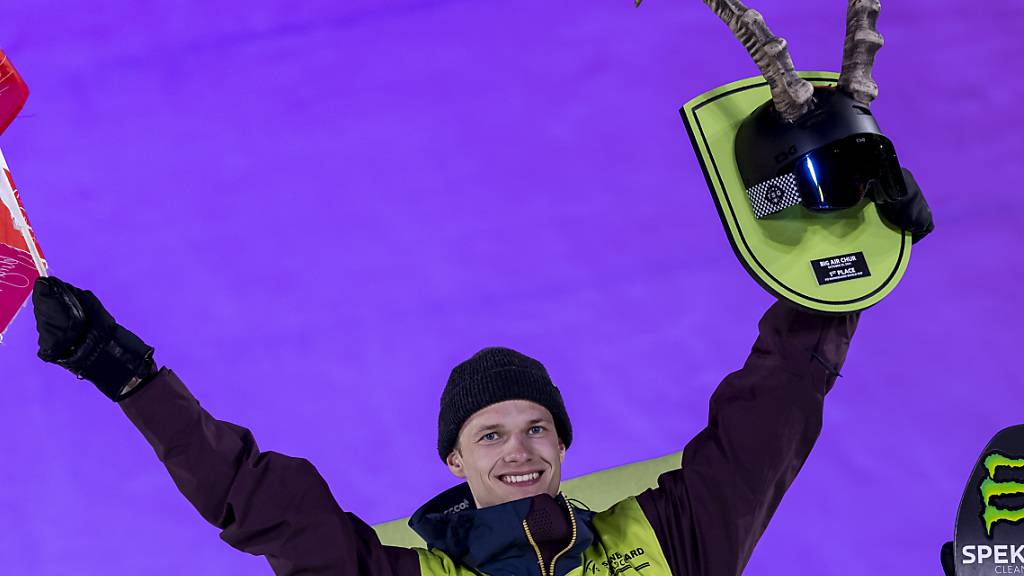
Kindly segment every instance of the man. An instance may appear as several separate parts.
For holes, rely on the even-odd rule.
[[[724,379],[711,397],[708,425],[684,447],[681,468],[661,475],[657,487],[597,513],[574,506],[559,492],[561,465],[572,442],[572,428],[559,391],[540,362],[507,348],[486,348],[454,368],[441,397],[438,432],[438,454],[454,475],[466,481],[430,500],[411,517],[410,525],[427,542],[428,550],[383,546],[367,524],[339,507],[323,479],[308,461],[259,450],[249,430],[211,417],[169,368],[157,369],[151,346],[117,323],[92,293],[50,277],[37,280],[33,293],[40,357],[90,381],[119,405],[153,447],[180,490],[205,518],[222,530],[221,538],[239,550],[266,557],[277,575],[452,575],[611,576],[633,570],[646,576],[739,575],[784,494],[804,462],[821,428],[823,400],[840,372],[859,315],[825,316],[803,312],[781,302],[771,306],[759,323],[759,335],[744,366]],[[933,229],[931,212],[912,176],[906,171],[907,197],[888,208],[888,217],[919,240]]]
[[[573,506],[558,492],[561,466],[572,440],[572,429],[559,392],[539,362],[506,348],[486,348],[454,369],[442,396],[438,435],[439,456],[464,483],[434,498],[413,515],[410,524],[429,543],[429,551],[382,546],[369,526],[337,505],[323,479],[308,461],[258,449],[249,430],[211,417],[170,369],[156,369],[152,348],[116,322],[93,294],[51,277],[38,280],[33,295],[40,338],[39,356],[89,380],[118,404],[150,443],[180,489],[206,519],[222,529],[221,538],[239,550],[266,556],[277,574],[413,575],[418,574],[616,574],[632,568],[644,574],[739,574],[776,507],[804,461],[820,429],[823,397],[835,381],[857,321],[857,316],[816,316],[777,302],[760,321],[760,334],[744,367],[727,377],[712,396],[709,425],[685,447],[681,469],[662,475],[658,488],[624,500],[605,512],[595,513]]]

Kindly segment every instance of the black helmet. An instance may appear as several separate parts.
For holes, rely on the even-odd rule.
[[[795,122],[784,120],[770,99],[742,121],[735,138],[735,154],[740,174],[758,219],[799,203],[811,210],[833,210],[854,207],[866,196],[873,200],[890,201],[902,198],[907,191],[893,145],[881,132],[868,106],[859,102],[845,92],[832,87],[817,86],[814,91],[813,106]]]

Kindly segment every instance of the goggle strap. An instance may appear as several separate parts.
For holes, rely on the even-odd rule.
[[[796,178],[793,173],[787,173],[755,185],[747,189],[747,194],[754,212],[755,218],[760,219],[790,207],[802,203]]]

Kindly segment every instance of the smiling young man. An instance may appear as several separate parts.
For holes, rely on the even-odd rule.
[[[507,400],[486,407],[473,414],[463,426],[456,444],[445,460],[455,477],[465,479],[473,495],[476,507],[482,508],[540,494],[558,495],[560,470],[565,457],[565,446],[556,430],[554,420],[550,412],[542,406],[526,400]]]
[[[205,519],[222,529],[221,538],[237,549],[266,557],[277,575],[427,576],[448,575],[612,576],[632,570],[645,576],[676,575],[732,576],[741,572],[779,502],[805,460],[820,430],[824,396],[834,383],[858,319],[856,315],[819,317],[776,302],[759,323],[759,336],[743,368],[726,377],[711,397],[708,426],[685,445],[680,468],[661,475],[657,488],[624,499],[605,511],[595,512],[577,506],[560,493],[561,467],[574,437],[561,394],[540,362],[508,348],[486,348],[453,369],[440,401],[437,453],[456,477],[466,480],[425,503],[410,519],[410,525],[428,543],[426,548],[409,549],[382,545],[371,527],[339,507],[325,482],[307,460],[259,450],[249,430],[214,418],[201,407],[175,373],[154,363],[152,348],[116,322],[94,295],[52,277],[37,280],[33,295],[41,357],[91,381],[120,406],[154,449],[178,487]]]
[[[571,441],[571,427],[559,390],[552,385],[543,364],[510,349],[496,347],[485,349],[454,368],[442,396],[439,417],[438,452],[455,476],[466,480],[477,509],[539,494],[558,495],[560,472],[567,446]]]

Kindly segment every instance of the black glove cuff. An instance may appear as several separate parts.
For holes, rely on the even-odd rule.
[[[127,392],[135,390],[141,385],[140,381],[151,375],[153,366],[153,347],[147,345],[133,333],[119,325],[115,324],[106,332],[89,331],[85,340],[73,355],[56,362],[81,378],[89,380],[105,395],[113,401],[121,401]]]

